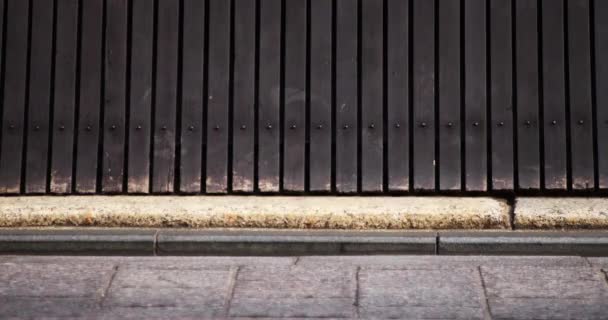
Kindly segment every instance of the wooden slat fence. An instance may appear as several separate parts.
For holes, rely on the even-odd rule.
[[[601,192],[608,189],[608,1],[602,0],[0,0],[0,194],[185,193],[256,193],[505,192]]]

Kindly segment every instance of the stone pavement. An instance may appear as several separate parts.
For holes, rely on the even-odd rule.
[[[0,319],[42,318],[133,319],[318,318],[470,319],[608,319],[608,258],[515,256],[344,256],[278,257],[91,257],[44,256],[0,256]]]

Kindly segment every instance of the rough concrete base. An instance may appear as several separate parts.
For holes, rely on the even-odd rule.
[[[349,197],[219,196],[77,196],[59,197],[40,196],[36,197],[0,197],[0,227],[69,226],[138,227],[182,227],[209,228],[213,227],[232,228],[246,227],[251,228],[348,229],[504,229],[510,227],[509,206],[504,200],[490,198],[444,197]]]
[[[514,226],[519,229],[603,229],[608,228],[608,198],[517,198],[514,213]]]

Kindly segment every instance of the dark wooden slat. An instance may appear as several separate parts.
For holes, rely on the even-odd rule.
[[[150,142],[152,129],[151,114],[153,91],[153,41],[154,2],[147,0],[133,0],[132,8],[131,53],[130,102],[129,127],[128,172],[127,191],[131,193],[147,193],[151,190],[149,178],[150,170]]]
[[[50,191],[54,193],[70,193],[72,188],[72,176],[74,135],[75,121],[74,117],[76,105],[76,82],[77,76],[76,72],[78,31],[78,0],[58,0],[57,5],[56,45],[55,60],[54,99],[53,134],[50,185]]]
[[[486,0],[469,0],[464,2],[464,30],[464,51],[465,99],[465,152],[465,189],[471,191],[485,191],[487,187],[487,127],[486,123],[487,103],[487,88],[486,81],[487,77],[486,62]]]
[[[179,12],[179,2],[171,0],[158,0],[157,16],[156,69],[155,108],[154,151],[152,181],[152,192],[165,193],[174,191],[175,169],[175,154],[176,116],[178,64],[177,66],[178,52]]]
[[[54,2],[46,0],[33,0],[32,5],[32,18],[30,72],[28,119],[28,136],[26,157],[25,182],[25,193],[42,193],[46,192],[47,178],[49,121],[51,100],[51,76],[53,36],[53,22]]]
[[[490,2],[490,72],[491,128],[491,144],[492,190],[512,190],[514,185],[513,108],[513,72],[512,13],[512,0],[495,0]]]
[[[263,192],[279,192],[279,153],[280,149],[279,134],[280,97],[281,33],[281,0],[265,0],[260,2],[259,66],[258,93],[258,124],[259,130],[258,139],[258,189]]]
[[[357,191],[357,140],[358,122],[357,113],[358,105],[357,96],[358,88],[357,79],[358,75],[357,52],[358,43],[357,39],[358,9],[356,0],[336,0],[336,98],[336,190],[341,193],[351,193]]]
[[[603,189],[608,188],[608,148],[604,147],[608,145],[608,107],[608,69],[608,59],[604,58],[608,56],[608,1],[594,1],[595,16],[594,20],[595,24],[595,54],[596,94],[597,114],[598,160],[599,187]]]
[[[421,0],[413,0],[413,44],[413,64],[412,68],[413,78],[413,134],[414,148],[413,161],[413,183],[415,189],[431,190],[435,188],[435,141],[434,128],[435,70],[434,61],[435,53],[434,40],[435,36],[434,23],[434,15],[435,9],[433,1]]]
[[[21,174],[24,127],[24,115],[26,95],[26,74],[28,41],[28,20],[29,2],[21,0],[7,0],[6,5],[7,26],[6,35],[4,99],[3,103],[2,128],[0,156],[0,193],[19,193],[21,184]]]
[[[516,92],[517,123],[518,137],[518,187],[524,189],[540,189],[540,156],[539,133],[539,92],[538,59],[537,14],[537,0],[516,0],[516,7],[516,81],[517,85]]]
[[[382,191],[383,185],[383,0],[362,0],[361,19],[361,89],[361,121],[362,125],[361,132],[361,187],[364,192],[371,191],[375,192]]]
[[[233,112],[234,116],[233,127],[233,164],[232,191],[252,192],[254,188],[254,135],[255,117],[254,113],[255,99],[255,60],[256,0],[240,0],[235,2],[235,21],[234,40],[234,81]]]
[[[409,1],[395,0],[388,0],[387,5],[387,52],[387,77],[386,89],[387,98],[387,142],[388,188],[392,191],[403,191],[409,189],[409,68]]]
[[[80,91],[78,129],[78,141],[76,153],[75,190],[79,193],[95,193],[97,184],[99,139],[100,132],[101,102],[102,69],[103,65],[102,57],[103,35],[103,0],[88,0],[82,2],[80,69]]]
[[[439,29],[438,34],[438,64],[438,86],[439,134],[439,189],[444,190],[461,190],[461,153],[460,120],[461,96],[461,61],[460,50],[461,46],[460,31],[460,1],[448,0],[440,0],[438,4]]]
[[[211,193],[217,193],[226,192],[228,188],[227,181],[228,141],[229,82],[230,54],[230,1],[220,0],[210,0],[209,11],[209,54],[207,118],[207,169],[206,192]]]
[[[112,193],[123,191],[125,126],[126,106],[126,71],[127,49],[127,2],[122,0],[106,0],[105,56],[104,115],[104,127],[100,130],[104,135],[102,165],[102,191]]]
[[[181,97],[182,105],[180,161],[180,192],[196,193],[201,191],[202,151],[203,132],[204,128],[202,121],[203,112],[204,48],[205,22],[205,2],[198,0],[184,0],[183,5],[183,31],[182,88]]]
[[[310,146],[309,164],[310,168],[310,191],[331,191],[332,151],[332,74],[332,2],[325,0],[311,0],[310,47]]]
[[[571,142],[572,189],[594,189],[594,168],[592,110],[591,83],[590,41],[589,0],[568,0],[568,32],[569,82]]]
[[[285,79],[284,98],[284,143],[283,188],[288,191],[304,191],[305,185],[305,174],[306,104],[306,96],[307,36],[307,0],[292,0],[285,3],[285,68],[284,75]],[[311,56],[313,51],[311,47]]]
[[[564,22],[563,1],[559,0],[542,2],[542,53],[543,91],[544,137],[544,183],[546,189],[567,189],[567,160],[566,113],[564,39]]]

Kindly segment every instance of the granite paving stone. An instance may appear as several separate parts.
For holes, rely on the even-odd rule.
[[[172,307],[159,307],[154,306],[150,307],[120,307],[104,308],[97,311],[86,319],[106,319],[110,320],[121,319],[164,319],[225,319],[221,311],[211,308],[194,308]]]
[[[93,299],[71,298],[24,297],[5,297],[0,297],[0,318],[5,319],[39,319],[43,318],[47,319],[56,318],[89,318],[98,313],[100,309],[97,304],[97,301]]]
[[[89,319],[299,319],[378,319],[382,318],[419,319],[608,319],[608,281],[603,259],[572,257],[451,256],[447,257],[412,256],[383,256],[272,258],[250,257],[83,257],[1,256],[0,269],[0,319],[62,319],[66,318]]]
[[[314,317],[327,318],[344,318],[351,319],[355,316],[353,298],[325,298],[319,299],[311,297],[292,299],[272,299],[272,303],[268,303],[269,300],[265,298],[238,298],[234,297],[230,311],[230,317],[281,318],[287,317],[302,318]]]
[[[58,263],[46,264],[16,263],[7,262],[0,264],[0,296],[21,297],[65,297],[94,298],[100,296],[107,285],[114,271],[114,265],[106,263],[88,264],[68,263],[56,264]]]
[[[599,298],[608,299],[608,288],[605,283],[603,276],[598,270],[591,268],[563,268],[553,269],[534,267],[506,268],[498,268],[482,267],[482,272],[489,298],[548,298],[571,299],[588,299]]]
[[[224,307],[229,290],[230,277],[234,275],[234,271],[228,270],[152,269],[128,268],[121,268],[118,272],[108,292],[107,296],[102,306],[110,308],[122,307],[149,308],[187,308],[195,310],[202,310],[215,315],[221,314]]]
[[[608,269],[608,257],[588,257],[587,259],[593,266],[601,268]]]
[[[608,319],[608,302],[605,300],[591,299],[587,300],[575,299],[530,299],[490,298],[489,303],[493,319],[545,319],[549,320],[568,319],[579,319],[583,320],[604,319]]]
[[[336,317],[340,318],[353,316],[356,290],[355,268],[309,268],[293,266],[281,268],[244,268],[239,271],[234,290],[230,311],[230,316],[249,317],[300,317],[304,316],[319,317]],[[264,302],[264,301],[273,301],[272,305]]]
[[[608,302],[608,287],[598,269],[586,267],[580,268],[547,268],[531,267],[509,268],[498,268],[482,267],[482,273],[487,292],[491,312],[497,318],[536,319],[540,318],[549,319],[606,319]]]
[[[407,270],[361,270],[359,274],[359,293],[360,315],[364,318],[401,318],[405,317],[426,318],[432,318],[442,315],[446,318],[475,319],[482,319],[484,314],[482,289],[477,269],[464,269],[451,271],[435,270],[405,269]]]

